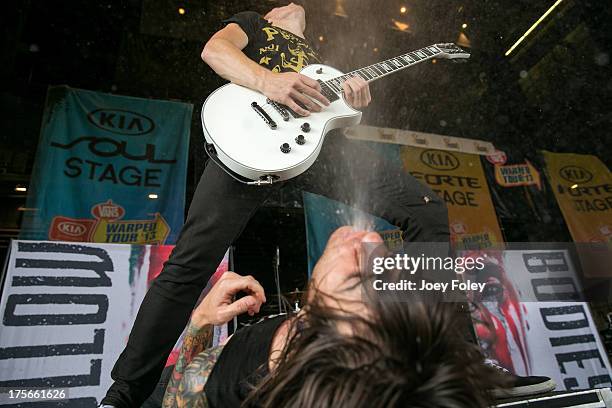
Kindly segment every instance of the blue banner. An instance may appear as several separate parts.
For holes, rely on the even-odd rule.
[[[183,223],[184,214],[186,173],[191,119],[193,106],[185,103],[121,96],[59,86],[49,88],[39,143],[26,206],[21,238],[72,241],[141,244],[173,244]]]

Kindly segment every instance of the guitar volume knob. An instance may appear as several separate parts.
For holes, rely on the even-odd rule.
[[[310,127],[309,123],[306,122],[301,125],[301,130],[306,133],[310,131]]]
[[[280,147],[281,152],[285,153],[289,153],[291,150],[291,148],[289,144],[287,143],[283,143]]]
[[[295,138],[295,142],[299,145],[304,145],[306,141],[304,136],[303,135],[299,135]]]

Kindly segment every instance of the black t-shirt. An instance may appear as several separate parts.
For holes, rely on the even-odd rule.
[[[250,392],[252,387],[268,374],[268,359],[273,338],[277,330],[287,319],[288,315],[284,314],[264,319],[259,323],[237,330],[224,347],[215,364],[207,380],[205,387],[206,397],[210,408],[228,408],[239,407]]]
[[[248,37],[248,44],[242,51],[252,60],[274,72],[286,72],[293,71],[298,72],[311,63],[320,63],[321,61],[317,54],[304,39],[271,24],[255,12],[247,11],[238,13],[223,22],[238,24]]]

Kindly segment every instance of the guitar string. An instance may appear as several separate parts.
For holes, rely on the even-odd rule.
[[[340,85],[334,83],[333,81],[338,80],[339,83],[349,77],[353,77],[359,75],[359,71],[363,72],[365,70],[372,78],[367,81],[371,81],[375,80],[423,61],[434,58],[443,52],[436,46],[433,45],[413,51],[366,66],[355,70],[345,74],[340,75],[323,82],[326,85],[335,93],[339,96],[342,92],[342,88],[338,91],[336,88]],[[417,58],[408,54],[415,54],[418,52],[426,56]],[[408,65],[403,65],[400,63],[391,61],[401,59]],[[380,69],[377,65],[381,65],[384,64],[387,70],[386,72]],[[426,49],[433,55],[429,55],[422,50]],[[428,49],[430,48],[436,49],[435,53]],[[407,56],[413,60],[411,61],[406,61]],[[383,73],[378,75],[377,70]],[[390,65],[393,69],[389,68]]]

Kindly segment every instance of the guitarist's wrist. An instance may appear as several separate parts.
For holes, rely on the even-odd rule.
[[[269,81],[271,75],[274,73],[264,68],[263,68],[257,73],[256,77],[255,86],[255,90],[265,95],[267,86],[267,84]]]

